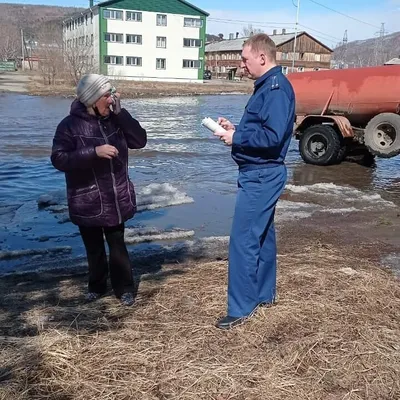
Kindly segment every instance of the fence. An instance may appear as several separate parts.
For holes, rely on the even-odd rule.
[[[16,63],[15,61],[0,61],[0,72],[11,71],[15,71],[17,70]]]

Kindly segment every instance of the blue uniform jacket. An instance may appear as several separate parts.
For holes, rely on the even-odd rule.
[[[295,97],[293,89],[289,81],[283,74],[280,66],[276,66],[255,81],[254,91],[246,106],[243,116],[233,135],[232,152],[232,157],[238,165],[240,170],[246,170],[270,167],[283,164],[291,139],[295,115]]]

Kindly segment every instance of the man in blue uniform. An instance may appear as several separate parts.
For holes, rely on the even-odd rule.
[[[242,65],[249,77],[255,81],[253,94],[246,105],[244,113],[239,125],[235,126],[225,118],[219,117],[218,122],[227,132],[215,133],[225,144],[232,146],[232,157],[239,167],[238,190],[229,248],[228,299],[227,316],[218,320],[216,326],[222,329],[229,329],[244,322],[261,305],[274,303],[276,293],[276,244],[274,224],[275,206],[285,186],[287,174],[284,162],[292,135],[295,115],[295,96],[291,85],[282,72],[281,67],[276,65],[276,48],[274,42],[265,34],[258,34],[251,37],[244,43],[242,53]]]

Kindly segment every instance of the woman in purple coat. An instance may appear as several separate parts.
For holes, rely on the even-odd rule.
[[[124,239],[124,222],[133,217],[136,211],[136,200],[134,187],[128,176],[128,149],[138,149],[146,146],[147,138],[145,129],[130,115],[128,111],[120,106],[120,97],[105,76],[94,74],[83,76],[77,87],[77,98],[71,105],[70,115],[63,119],[57,128],[53,142],[51,160],[54,167],[65,173],[70,220],[78,226],[86,249],[89,268],[89,279],[87,301],[96,300],[107,291],[108,269],[112,287],[116,296],[125,305],[132,305],[134,301],[133,295],[134,285],[131,265]],[[109,264],[107,260],[104,242],[104,235],[109,247]]]

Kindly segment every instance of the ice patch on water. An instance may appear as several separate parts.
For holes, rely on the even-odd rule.
[[[336,208],[338,209],[332,208],[327,208],[319,210],[321,212],[335,214],[340,214],[356,212],[362,211],[361,210],[354,207],[349,207],[351,208]]]
[[[276,216],[275,217],[275,222],[292,221],[292,220],[303,219],[311,217],[313,214],[313,212],[301,211],[289,211],[285,212],[277,212]]]
[[[291,192],[297,194],[307,194],[317,196],[329,197],[336,201],[340,199],[341,202],[353,203],[358,202],[367,202],[382,205],[384,204],[388,206],[395,206],[394,203],[383,199],[380,194],[377,193],[367,194],[357,189],[349,187],[336,185],[332,183],[319,183],[315,184],[303,186],[298,186],[290,184],[286,185],[286,189]]]
[[[180,191],[169,183],[159,184],[154,183],[147,186],[143,188],[138,192],[137,197],[137,210],[140,211],[149,210],[171,206],[185,204],[194,202],[194,199],[190,197],[185,193]]]
[[[229,236],[218,236],[216,237],[208,237],[161,245],[157,244],[149,244],[148,247],[140,248],[136,248],[129,252],[130,258],[134,265],[145,265],[147,270],[150,265],[158,265],[162,262],[177,262],[181,263],[202,260],[210,261],[215,260],[226,259],[228,255]],[[61,271],[74,273],[87,271],[87,260],[85,256],[80,256],[73,258],[62,257],[62,262],[55,257],[50,260],[37,260],[31,259],[19,267],[19,271],[0,272],[0,276],[8,275],[16,273],[20,275],[32,273],[37,273],[41,271]]]
[[[12,259],[24,257],[29,256],[41,255],[57,253],[62,253],[71,252],[72,248],[69,246],[62,246],[64,247],[59,247],[43,249],[26,249],[22,250],[4,251],[0,251],[0,260]]]
[[[37,201],[39,209],[40,208],[46,208],[50,206],[56,206],[60,204],[65,204],[66,202],[66,194],[65,190],[61,190],[53,192],[44,194],[43,194],[39,197]]]
[[[312,193],[330,195],[334,194],[340,196],[344,193],[355,196],[359,195],[363,192],[358,191],[357,189],[341,186],[336,185],[332,183],[319,183],[305,186],[298,186],[290,184],[286,185],[286,189],[294,193]]]
[[[185,193],[180,191],[169,183],[158,184],[154,183],[142,188],[137,194],[137,210],[139,211],[150,210],[189,203],[193,203],[194,199],[190,197]],[[44,208],[49,211],[58,215],[57,217],[60,223],[64,223],[70,221],[67,213],[68,209],[66,203],[65,192],[60,191],[55,193],[44,194],[39,197],[37,201],[39,208]]]
[[[169,240],[173,240],[192,237],[196,234],[193,230],[186,230],[175,228],[168,230],[162,230],[155,228],[127,228],[125,231],[125,242],[128,244],[134,244],[147,242]]]
[[[68,206],[66,205],[56,204],[58,205],[51,205],[45,208],[49,211],[56,213],[62,213],[68,211]]]
[[[310,208],[316,208],[320,206],[314,204],[301,202],[296,202],[284,200],[279,200],[276,207],[278,210],[281,209],[291,209]]]

